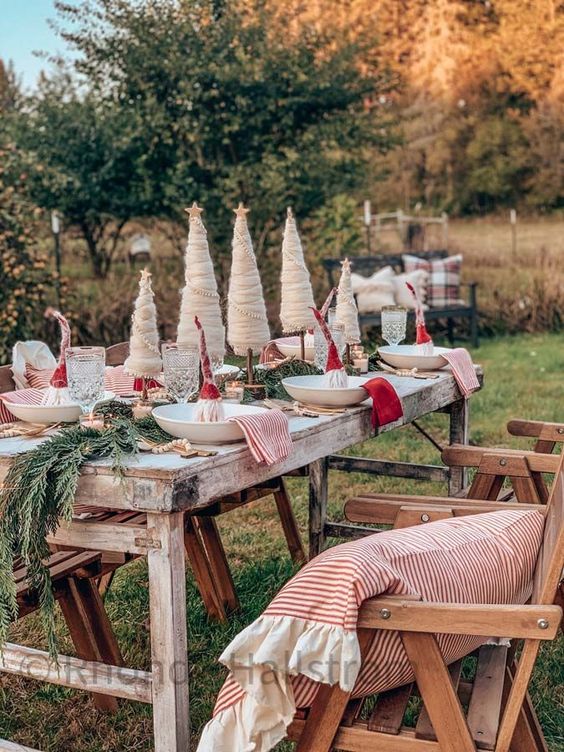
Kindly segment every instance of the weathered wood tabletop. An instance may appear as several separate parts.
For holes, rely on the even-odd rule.
[[[151,627],[152,671],[105,667],[64,657],[65,672],[56,672],[43,652],[14,645],[6,647],[4,664],[0,670],[26,675],[69,686],[153,703],[156,752],[185,752],[189,747],[189,722],[186,605],[183,531],[184,512],[204,507],[217,497],[236,492],[308,465],[310,489],[310,554],[320,551],[329,528],[326,518],[329,456],[373,436],[370,404],[365,404],[341,414],[314,418],[290,417],[290,427],[295,449],[287,459],[270,467],[258,466],[244,443],[215,447],[219,452],[213,457],[183,459],[179,455],[143,453],[125,460],[125,477],[122,482],[115,479],[108,461],[95,461],[84,466],[76,497],[76,503],[147,512],[146,527],[108,525],[79,519],[60,529],[52,541],[91,549],[147,555],[148,560]],[[463,400],[450,372],[444,369],[436,379],[423,380],[384,374],[400,395],[404,412],[403,418],[380,429],[378,433],[393,430],[424,415],[439,411],[450,415],[450,443],[463,443],[467,440],[468,423],[467,402]],[[0,481],[4,478],[14,456],[42,441],[16,438],[0,440]],[[460,472],[450,474],[450,491],[458,491],[464,481]]]

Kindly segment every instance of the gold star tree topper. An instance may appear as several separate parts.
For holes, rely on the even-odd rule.
[[[196,201],[194,202],[191,207],[185,209],[184,211],[189,215],[190,219],[196,218],[200,217],[202,212],[203,212],[203,209],[198,206]]]

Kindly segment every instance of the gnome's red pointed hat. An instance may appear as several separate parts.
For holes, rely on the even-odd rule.
[[[66,350],[71,346],[71,329],[68,321],[59,311],[49,307],[45,312],[45,317],[51,317],[57,320],[59,324],[61,332],[60,354],[57,366],[54,371],[50,380],[50,385],[43,399],[43,404],[50,405],[70,402],[70,397],[68,393],[68,384],[66,366]]]
[[[327,386],[335,388],[342,388],[347,386],[348,382],[348,378],[341,359],[328,326],[324,318],[318,310],[312,307],[312,310],[316,319],[327,342],[328,348],[328,352],[325,373],[327,377]]]
[[[432,343],[432,339],[426,329],[424,314],[422,303],[414,286],[408,282],[405,282],[415,302],[416,326],[416,344],[420,345]]]
[[[199,339],[200,361],[203,381],[195,411],[195,420],[201,422],[221,422],[224,418],[224,412],[222,399],[220,391],[214,381],[213,373],[207,348],[205,333],[200,321],[196,315],[194,321],[199,333]]]

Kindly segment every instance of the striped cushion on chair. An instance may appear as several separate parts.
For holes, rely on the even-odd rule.
[[[105,367],[105,389],[118,395],[123,394],[130,394],[133,390],[135,377],[129,375],[124,372],[123,366]],[[49,386],[53,371],[49,369],[38,369],[28,364],[25,371],[25,376],[31,387],[37,389],[44,389]]]
[[[379,631],[362,666],[356,629],[359,609],[364,600],[383,594],[414,595],[427,602],[470,603],[524,603],[530,595],[533,570],[542,538],[544,519],[539,511],[509,510],[433,522],[423,526],[387,531],[331,548],[310,562],[283,588],[260,618],[239,634],[219,659],[232,671],[218,697],[213,718],[204,730],[197,752],[241,752],[248,749],[266,752],[283,738],[297,708],[310,707],[320,683],[337,684],[347,691],[353,690],[353,697],[367,696],[407,684],[415,678],[397,631]],[[482,638],[446,634],[438,636],[438,643],[447,662],[458,660],[488,640],[488,634]]]

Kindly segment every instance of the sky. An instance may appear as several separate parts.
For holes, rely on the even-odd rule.
[[[26,88],[34,86],[40,71],[49,66],[46,61],[33,55],[33,50],[42,50],[52,54],[65,52],[64,42],[50,28],[47,21],[56,17],[53,0],[0,0],[0,57],[5,61],[12,60],[16,70]]]

